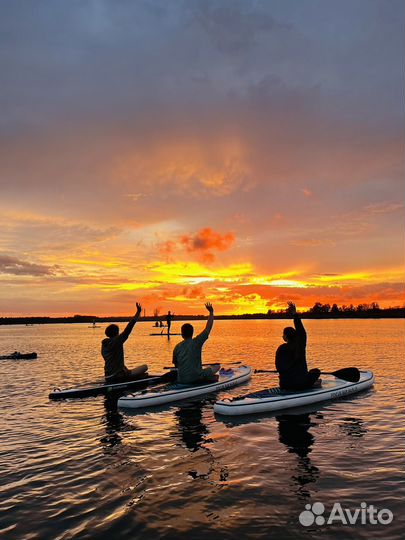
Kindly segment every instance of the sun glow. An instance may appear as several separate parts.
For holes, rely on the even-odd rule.
[[[240,264],[234,264],[227,267],[213,268],[209,268],[197,262],[179,262],[177,263],[155,263],[148,266],[148,269],[159,274],[163,282],[173,284],[186,284],[190,285],[199,284],[207,282],[220,281],[226,283],[237,283],[242,281],[246,277],[254,274],[254,268],[250,263]]]

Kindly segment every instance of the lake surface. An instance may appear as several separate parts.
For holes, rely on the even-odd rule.
[[[103,397],[57,402],[48,401],[49,390],[101,378],[103,366],[99,351],[105,327],[92,329],[86,325],[0,326],[0,353],[38,351],[38,360],[0,361],[1,390],[0,451],[1,482],[0,495],[0,533],[6,540],[79,540],[180,538],[201,539],[369,539],[402,540],[405,536],[405,490],[404,461],[405,329],[403,320],[303,320],[308,332],[308,365],[328,371],[352,365],[374,371],[377,383],[370,391],[308,409],[230,420],[213,414],[214,396],[170,405],[158,411],[127,415]],[[217,321],[203,352],[205,361],[241,361],[255,368],[274,369],[274,354],[286,321]],[[164,365],[170,364],[173,347],[182,338],[151,337],[152,323],[138,323],[125,348],[128,367],[147,362],[151,373],[160,373]],[[393,512],[392,523],[342,523],[302,525],[299,518],[306,505],[322,502],[326,519],[336,502],[353,512],[363,503]],[[275,375],[257,373],[250,382],[217,395],[224,397],[276,385]],[[204,321],[194,323],[197,331],[204,327]],[[175,322],[172,331],[179,331],[180,323]]]

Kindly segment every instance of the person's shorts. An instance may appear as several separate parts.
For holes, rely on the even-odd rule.
[[[209,367],[203,369],[200,377],[199,380],[200,381],[214,382],[218,380],[218,376],[213,372],[213,370]]]

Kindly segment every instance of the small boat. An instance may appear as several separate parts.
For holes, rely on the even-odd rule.
[[[146,387],[152,384],[156,384],[173,381],[176,377],[176,370],[171,371],[160,375],[152,375],[139,379],[115,383],[106,383],[105,380],[92,383],[87,383],[83,385],[71,388],[63,389],[55,388],[49,395],[49,399],[53,400],[91,397],[100,395],[119,394],[133,389]]]
[[[37,354],[36,352],[28,353],[21,353],[17,351],[15,351],[15,352],[8,355],[4,355],[0,356],[0,360],[4,360],[11,359],[16,360],[35,359],[37,358]]]
[[[370,388],[374,382],[374,374],[370,371],[360,371],[359,380],[356,382],[344,380],[330,374],[322,374],[322,384],[321,386],[299,391],[293,391],[281,390],[278,386],[229,399],[219,400],[214,405],[214,412],[223,415],[242,415],[256,413],[270,412],[313,404],[324,401],[331,400],[346,396]]]
[[[200,384],[196,384],[186,385],[177,383],[163,386],[147,391],[122,396],[118,401],[118,406],[124,408],[144,408],[153,406],[157,406],[222,390],[236,386],[250,379],[252,374],[252,369],[248,366],[239,366],[238,368],[230,369],[223,369],[222,367],[218,373],[218,381]]]

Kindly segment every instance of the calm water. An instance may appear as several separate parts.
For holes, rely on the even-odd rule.
[[[330,370],[352,365],[373,370],[377,379],[374,389],[353,397],[289,414],[251,416],[231,422],[213,414],[214,395],[204,400],[184,402],[154,412],[126,415],[102,397],[50,403],[47,393],[55,386],[64,387],[98,378],[103,370],[98,351],[104,328],[92,329],[86,325],[24,326],[0,327],[0,354],[15,350],[39,352],[37,361],[0,361],[1,391],[0,451],[1,455],[0,532],[6,540],[113,539],[185,538],[198,539],[272,539],[283,540],[307,538],[399,540],[405,538],[404,417],[404,359],[405,329],[403,320],[340,321],[304,321],[309,335],[308,356],[310,365]],[[205,361],[242,361],[256,368],[273,368],[274,355],[285,321],[218,321],[205,348]],[[393,511],[394,519],[390,525],[301,525],[298,518],[307,503],[323,502],[327,517],[335,502],[354,511],[362,502]],[[147,362],[155,374],[171,361],[171,351],[180,338],[150,337],[151,323],[139,323],[126,345],[127,365]],[[275,377],[256,374],[251,382],[220,395],[233,395],[275,384]],[[203,328],[204,322],[195,323],[197,329]]]

